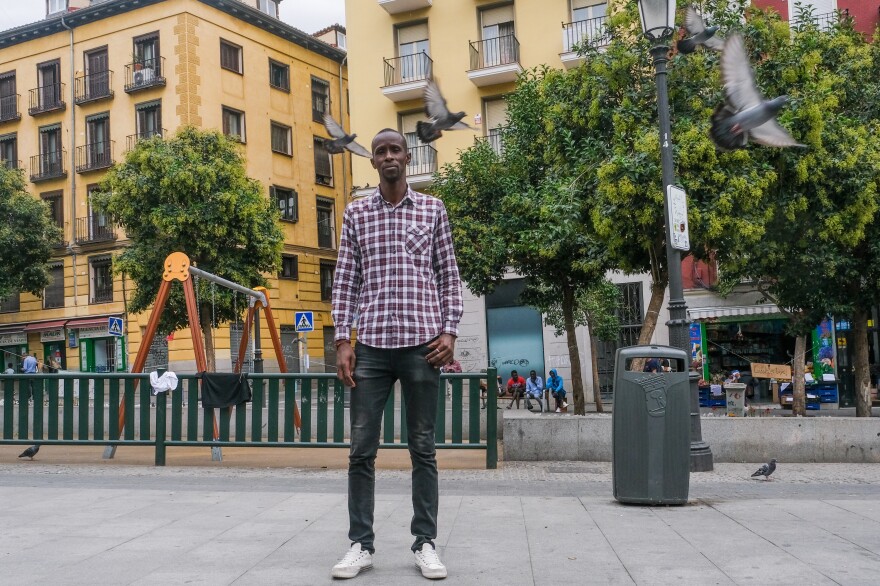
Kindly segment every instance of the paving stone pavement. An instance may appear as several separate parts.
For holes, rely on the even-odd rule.
[[[446,584],[558,585],[563,584],[880,584],[880,464],[782,464],[769,482],[748,478],[758,464],[717,464],[712,472],[691,475],[689,505],[677,507],[644,507],[616,504],[611,495],[611,464],[596,462],[502,462],[497,470],[442,469],[438,549],[450,572]],[[330,584],[329,569],[347,548],[346,470],[338,468],[187,466],[156,467],[113,463],[67,464],[13,461],[5,451],[0,454],[0,584],[166,585],[175,584],[305,585]],[[409,470],[378,470],[375,569],[348,582],[358,585],[406,585],[423,583],[409,553],[410,487]]]

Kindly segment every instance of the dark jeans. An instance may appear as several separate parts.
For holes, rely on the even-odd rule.
[[[375,462],[380,440],[380,429],[387,400],[395,382],[400,381],[406,408],[407,438],[412,464],[412,501],[414,513],[410,530],[416,539],[411,549],[418,550],[426,541],[432,544],[437,534],[438,492],[438,478],[435,443],[435,425],[438,403],[439,369],[431,366],[426,359],[429,349],[427,345],[395,349],[374,348],[358,343],[355,347],[356,361],[354,375],[356,385],[351,391],[350,409],[351,425],[351,447],[349,459],[348,498],[350,522],[349,539],[360,544],[363,549],[374,552]]]

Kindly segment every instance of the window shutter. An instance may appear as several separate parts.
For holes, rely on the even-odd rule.
[[[512,4],[508,5],[481,11],[481,21],[482,27],[486,27],[514,21],[514,8]]]
[[[400,45],[429,39],[427,22],[420,24],[402,27],[398,28],[397,32],[398,36],[398,44]]]

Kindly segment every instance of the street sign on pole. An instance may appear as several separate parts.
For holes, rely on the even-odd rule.
[[[680,186],[668,185],[669,217],[667,220],[668,232],[672,248],[683,251],[690,251],[689,238],[686,193]]]
[[[108,334],[114,336],[123,336],[124,334],[123,319],[118,317],[108,317]]]
[[[295,332],[310,332],[314,330],[314,323],[313,312],[309,311],[302,312],[295,312]]]

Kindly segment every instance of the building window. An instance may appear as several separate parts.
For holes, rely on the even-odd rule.
[[[76,91],[78,99],[92,99],[111,95],[111,86],[108,51],[107,46],[84,53],[83,55],[86,74],[84,78],[81,80],[82,86],[76,88]]]
[[[244,113],[224,106],[222,109],[222,114],[223,132],[224,134],[241,142],[245,142],[245,128]]]
[[[87,169],[94,169],[106,167],[112,163],[112,152],[110,139],[109,116],[109,112],[96,115],[86,118],[86,140],[85,151],[86,159],[78,162],[78,169],[82,163]]]
[[[48,14],[50,15],[67,10],[67,0],[48,0]]]
[[[11,313],[20,311],[20,297],[19,292],[15,291],[10,293],[8,297],[0,300],[0,313]]]
[[[16,86],[16,75],[15,71],[0,73],[0,121],[17,120],[20,116],[18,109],[18,104]]]
[[[156,100],[135,105],[136,117],[137,135],[139,139],[146,139],[156,135],[162,135],[161,100]]]
[[[257,8],[261,11],[269,15],[278,18],[278,11],[277,0],[257,0]]]
[[[270,59],[269,62],[269,85],[279,90],[290,91],[289,73],[289,66]]]
[[[44,309],[64,307],[64,292],[65,288],[64,279],[64,264],[60,262],[49,265],[49,277],[50,281],[44,290],[43,301],[43,305]]]
[[[220,59],[222,68],[241,74],[243,73],[242,58],[242,47],[221,39],[220,42]]]
[[[320,263],[320,278],[321,300],[324,301],[330,301],[332,297],[333,280],[335,269],[335,263],[322,261]]]
[[[312,108],[313,120],[317,122],[323,122],[323,117],[325,113],[329,111],[329,82],[313,77],[311,78],[312,96]]]
[[[271,148],[273,152],[288,155],[292,155],[292,145],[291,136],[292,132],[290,127],[276,122],[271,122]]]
[[[506,101],[503,99],[485,100],[485,122],[486,136],[490,145],[497,154],[501,155],[501,134],[506,123],[507,109]]]
[[[37,74],[39,87],[37,89],[37,106],[40,111],[50,110],[62,106],[60,62],[58,59],[53,61],[44,63],[37,65]]]
[[[410,81],[426,79],[431,76],[431,60],[427,57],[430,55],[428,29],[427,22],[397,28],[397,35],[400,79],[392,80],[396,83],[404,83]]]
[[[159,32],[153,32],[133,39],[133,64],[136,71],[142,71],[138,85],[145,85],[151,83],[154,78],[161,77],[163,73],[160,67]]]
[[[61,176],[63,173],[63,152],[61,144],[61,125],[59,124],[39,128],[39,150],[38,169],[31,168],[31,174],[46,177]]]
[[[324,139],[318,137],[314,137],[314,148],[315,174],[315,183],[332,187],[333,183],[332,162],[330,153],[328,152],[324,143]]]
[[[64,223],[63,202],[63,191],[60,190],[40,194],[40,196],[49,208],[51,217],[57,226],[63,228]]]
[[[518,52],[514,35],[515,31],[514,22],[514,8],[513,3],[501,6],[485,9],[480,11],[481,30],[481,36],[483,43],[482,67],[488,67],[517,62]]]
[[[0,164],[2,164],[9,168],[18,168],[17,143],[17,133],[11,133],[4,135],[0,135]]]
[[[298,280],[298,255],[282,255],[282,261],[281,272],[278,274],[280,279]]]
[[[292,189],[275,186],[271,186],[271,194],[277,204],[283,221],[296,222],[298,219],[298,209],[297,192]]]
[[[109,255],[98,257],[89,258],[90,274],[90,304],[113,302],[113,295],[112,261]]]
[[[316,211],[318,238],[318,246],[321,248],[335,248],[335,232],[334,203],[331,199],[317,198]]]

